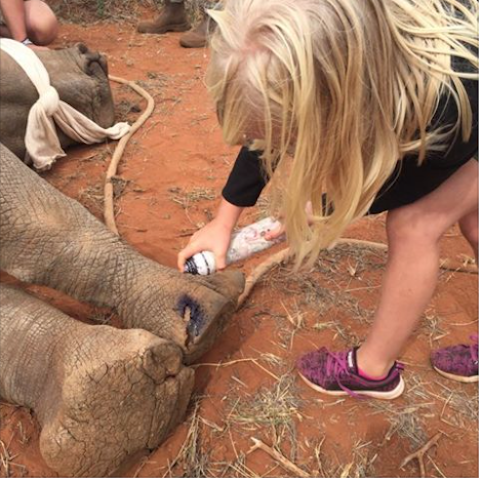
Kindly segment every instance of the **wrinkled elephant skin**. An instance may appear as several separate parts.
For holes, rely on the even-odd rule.
[[[191,395],[194,375],[192,369],[182,366],[181,350],[172,343],[139,329],[121,330],[106,326],[95,326],[84,324],[68,317],[63,313],[16,288],[0,285],[0,396],[10,402],[34,409],[41,426],[40,449],[47,464],[62,475],[77,476],[91,476],[108,475],[128,457],[143,449],[155,448],[164,440],[172,428],[182,420]]]
[[[145,258],[107,228],[76,201],[67,197],[51,186],[16,158],[9,150],[2,146],[0,169],[0,243],[0,267],[22,281],[44,285],[64,292],[76,298],[96,305],[114,308],[127,328],[142,328],[160,337],[174,342],[182,349],[186,362],[192,362],[210,348],[229,317],[235,310],[236,302],[244,283],[242,273],[230,272],[204,277],[183,274]]]

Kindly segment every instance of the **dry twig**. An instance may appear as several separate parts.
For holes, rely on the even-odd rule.
[[[240,359],[223,363],[204,363],[191,365],[192,368],[196,368],[202,366],[219,367],[223,367],[232,365],[243,362],[251,362],[253,363],[272,377],[279,382],[281,380],[278,377],[270,371],[258,363],[257,359],[251,358],[245,359]]]
[[[439,441],[443,434],[442,432],[439,432],[430,439],[425,445],[415,452],[407,456],[400,465],[400,469],[406,466],[412,459],[417,459],[419,463],[420,472],[422,479],[427,477],[425,469],[424,458],[425,455],[432,446],[436,445],[438,441]]]
[[[274,459],[283,467],[287,470],[292,473],[297,477],[302,478],[310,478],[311,475],[298,467],[273,448],[268,446],[263,442],[257,438],[251,437],[251,439],[254,443],[252,447],[248,450],[247,455],[258,449],[262,450],[270,455]]]
[[[263,275],[273,268],[274,266],[282,264],[289,258],[289,249],[285,249],[278,252],[270,257],[255,268],[246,279],[245,287],[243,292],[240,296],[238,302],[237,309],[240,309],[243,304],[250,294],[255,285],[260,279]]]

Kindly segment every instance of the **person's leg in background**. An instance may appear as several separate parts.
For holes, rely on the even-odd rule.
[[[472,212],[464,217],[459,221],[459,226],[462,234],[466,239],[469,244],[472,248],[474,253],[477,264],[479,260],[478,250],[479,242],[479,212],[477,208],[476,210]]]
[[[479,377],[479,349],[478,334],[470,336],[471,342],[467,344],[455,344],[432,351],[431,360],[432,365],[437,372],[447,378],[466,383],[470,383],[477,382]],[[475,258],[477,263],[479,259],[478,251],[479,237],[479,211],[477,209],[462,218],[459,222],[459,226],[462,233],[474,251]],[[478,325],[478,319],[476,321]]]
[[[136,30],[141,33],[162,34],[168,32],[181,32],[189,30],[191,26],[187,16],[184,0],[165,0],[165,5],[160,15],[154,21],[144,21],[139,24]]]
[[[180,37],[180,46],[187,48],[202,48],[207,46],[210,34],[215,26],[214,22],[207,13],[206,10],[210,9],[219,8],[220,3],[205,1],[199,4],[201,19],[197,25],[191,30]]]
[[[45,46],[53,42],[57,36],[59,28],[57,18],[49,6],[44,1],[38,0],[0,0],[0,4],[2,15],[0,19],[0,37],[12,38],[19,41],[22,41],[28,38],[36,45]]]

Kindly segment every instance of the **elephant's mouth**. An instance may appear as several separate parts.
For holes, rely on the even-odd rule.
[[[191,339],[198,338],[203,331],[207,320],[199,303],[194,300],[187,295],[183,295],[180,299],[177,306],[177,310],[180,315],[187,320],[187,331]]]

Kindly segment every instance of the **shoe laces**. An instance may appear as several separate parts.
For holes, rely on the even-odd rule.
[[[327,351],[328,355],[327,356],[325,373],[327,378],[334,378],[338,384],[340,388],[354,398],[358,398],[362,397],[352,390],[345,386],[342,382],[342,378],[345,376],[349,376],[350,372],[348,366],[347,357],[350,353],[350,351],[336,352]]]
[[[347,358],[352,354],[352,351],[334,352],[327,350],[326,370],[325,373],[327,378],[334,378],[341,389],[350,395],[352,398],[365,399],[366,397],[361,395],[347,387],[342,382],[343,376],[349,376],[352,374],[349,369]],[[404,366],[401,362],[396,362],[394,367],[399,373],[404,370]]]
[[[471,357],[475,364],[478,364],[478,359],[479,343],[478,334],[474,334],[470,336],[470,338],[474,343],[470,345],[470,349]]]

